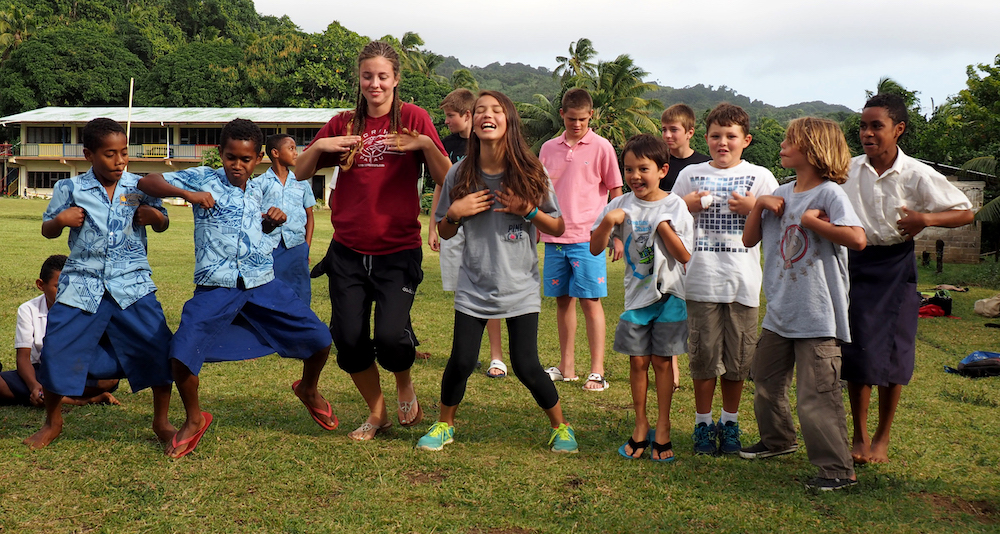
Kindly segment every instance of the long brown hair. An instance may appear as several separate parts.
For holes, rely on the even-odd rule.
[[[502,142],[498,147],[498,158],[504,165],[503,185],[516,195],[538,206],[549,196],[549,180],[544,168],[523,137],[520,117],[512,101],[505,94],[495,91],[484,90],[479,93],[477,101],[485,96],[493,97],[499,102],[505,114],[507,126]],[[480,178],[480,166],[479,162],[481,143],[474,128],[469,138],[467,154],[458,170],[456,183],[449,193],[453,201],[469,194],[483,189],[485,185]],[[473,122],[477,110],[473,108]]]
[[[397,80],[400,78],[400,62],[398,54],[391,45],[383,41],[371,41],[360,52],[357,63],[359,80],[356,95],[356,105],[348,134],[361,135],[364,131],[367,114],[367,102],[361,90],[361,75],[360,68],[363,61],[380,56],[390,62]],[[389,133],[394,134],[399,132],[401,120],[401,103],[397,85],[393,90],[393,97],[390,115],[390,126]]]

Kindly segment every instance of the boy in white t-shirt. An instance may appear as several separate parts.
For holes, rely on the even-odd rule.
[[[669,149],[663,140],[647,133],[630,138],[623,150],[625,177],[631,189],[630,193],[612,200],[605,208],[593,226],[590,253],[600,256],[614,236],[623,240],[626,265],[625,282],[625,310],[616,329],[614,347],[616,351],[630,356],[630,383],[636,417],[635,427],[627,442],[619,448],[619,455],[629,459],[640,458],[652,441],[651,460],[670,461],[674,459],[670,437],[669,414],[674,386],[672,359],[687,351],[688,332],[682,273],[693,243],[693,219],[682,199],[659,188],[659,184],[668,171]],[[649,365],[654,367],[658,413],[655,429],[650,426],[646,412]]]
[[[43,294],[20,305],[17,312],[17,323],[15,336],[16,370],[0,373],[0,404],[14,404],[42,407],[44,402],[43,388],[36,378],[47,324],[48,310],[54,304],[58,291],[59,277],[67,259],[66,255],[52,255],[43,262],[36,286]],[[81,405],[97,403],[120,404],[111,393],[118,387],[119,379],[108,379],[100,380],[88,378],[83,395],[79,397],[65,397],[64,404]]]
[[[706,140],[713,161],[687,167],[680,174],[672,191],[684,199],[695,221],[695,241],[685,280],[685,288],[689,330],[689,363],[696,403],[694,450],[695,454],[738,454],[742,447],[737,417],[743,383],[748,377],[756,342],[758,311],[762,277],[759,246],[744,247],[742,238],[745,222],[758,196],[771,194],[778,186],[773,174],[765,168],[741,160],[742,151],[750,144],[749,115],[739,106],[723,103],[712,110],[706,119]],[[718,425],[713,421],[712,406],[716,383],[720,377],[723,405]]]

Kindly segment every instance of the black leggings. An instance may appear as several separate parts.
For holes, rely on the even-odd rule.
[[[544,410],[548,410],[558,403],[558,394],[554,385],[548,375],[543,370],[538,357],[537,344],[538,313],[531,313],[506,319],[509,336],[509,351],[512,368],[515,375],[529,390],[537,403]],[[487,321],[456,311],[455,316],[453,346],[451,356],[446,366],[442,379],[441,403],[446,406],[457,406],[464,397],[467,381],[474,371],[480,350],[483,332]]]

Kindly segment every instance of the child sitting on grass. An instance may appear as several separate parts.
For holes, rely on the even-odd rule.
[[[671,359],[687,351],[688,327],[682,275],[693,244],[693,220],[683,199],[658,187],[668,170],[669,150],[663,140],[647,133],[630,138],[623,150],[624,178],[631,189],[630,193],[611,200],[594,224],[590,247],[592,255],[600,256],[612,237],[619,237],[625,245],[625,312],[621,314],[615,335],[614,350],[630,356],[630,382],[636,421],[632,436],[618,449],[621,455],[630,459],[640,458],[652,440],[651,460],[670,461],[674,459],[670,437],[670,409],[674,385]],[[654,370],[658,411],[655,429],[651,428],[646,412],[649,367],[652,362]]]
[[[45,260],[35,285],[43,294],[20,305],[17,311],[17,324],[15,338],[16,362],[16,370],[0,373],[0,404],[14,404],[28,406],[42,406],[44,402],[43,388],[36,378],[46,328],[48,311],[55,303],[60,275],[67,259],[66,255],[52,255]],[[77,405],[96,404],[103,403],[116,405],[121,403],[110,393],[117,389],[119,380],[115,378],[107,379],[95,379],[89,376],[82,396],[64,398],[64,404]]]

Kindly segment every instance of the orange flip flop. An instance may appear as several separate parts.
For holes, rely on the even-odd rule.
[[[205,420],[204,425],[192,436],[179,442],[176,439],[177,435],[175,434],[171,441],[173,449],[183,446],[186,446],[182,452],[177,456],[171,458],[181,458],[189,454],[194,451],[203,436],[211,424],[213,420],[212,414],[203,411],[202,414]]]
[[[330,431],[335,430],[339,425],[339,421],[333,413],[331,404],[324,399],[327,405],[325,411],[316,409],[308,404],[300,398],[303,404],[307,409],[314,420],[318,424],[324,429]],[[319,416],[326,416],[333,419],[333,424],[331,425],[322,420]],[[294,394],[301,380],[296,380],[291,386]]]

